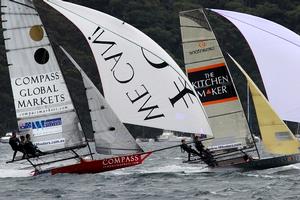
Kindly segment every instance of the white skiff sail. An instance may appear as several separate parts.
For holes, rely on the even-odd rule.
[[[296,122],[300,122],[300,96],[298,90],[300,87],[299,70],[300,56],[300,36],[288,29],[276,23],[262,18],[247,14],[230,11],[211,9],[215,12],[226,18],[238,28],[247,41],[252,51],[257,63],[266,91],[268,100],[279,115],[281,119]]]
[[[39,16],[31,0],[20,0],[16,1],[6,0],[1,0],[2,24],[7,58],[16,112],[19,128],[22,134],[30,133],[33,141],[43,151],[53,150],[76,147],[84,145],[83,135],[78,126],[79,122],[63,77],[46,33]]]
[[[218,43],[202,8],[201,9],[180,12],[180,22],[184,55],[185,65],[188,76],[201,100],[203,104],[209,120],[214,136],[214,140],[208,141],[211,149],[220,149],[247,146],[247,139],[250,138],[250,132],[246,118],[233,82],[229,72],[224,58]]]
[[[135,28],[128,24],[111,16],[98,11],[71,3],[58,0],[46,0],[44,1],[61,13],[78,27],[90,45],[96,61],[100,75],[106,99],[109,103],[122,122],[139,125],[192,133],[201,133],[212,136],[212,132],[208,123],[207,118],[200,101],[193,87],[179,67],[174,61],[163,49],[147,36]]]

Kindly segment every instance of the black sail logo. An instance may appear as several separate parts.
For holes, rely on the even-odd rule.
[[[150,74],[154,72],[161,73],[162,70],[170,67],[168,63],[161,58],[145,48],[140,46],[133,47],[125,45],[121,42],[123,38],[120,40],[113,34],[100,27],[96,27],[87,38],[92,46],[97,48],[96,56],[103,64],[98,64],[103,67],[108,68],[113,78],[113,82],[117,81],[116,88],[123,88],[119,95],[126,95],[126,100],[133,106],[133,110],[140,114],[141,112],[144,121],[160,119],[166,119],[166,110],[169,112],[171,109],[163,109],[162,105],[166,106],[168,104],[163,104],[164,100],[166,100],[172,108],[179,107],[183,105],[188,109],[194,102],[196,95],[187,81],[176,72],[176,76],[165,78],[164,81],[173,81],[169,85],[173,88],[172,92],[162,92],[166,87],[153,87],[154,83],[149,81],[143,80],[147,77],[151,80],[156,80],[154,76]],[[136,53],[136,55],[132,55],[132,51]],[[145,68],[141,74],[141,68]]]
[[[188,76],[194,87],[203,105],[207,105],[225,102],[235,100],[237,99],[237,95],[234,88],[232,81],[226,67],[224,63],[219,63],[221,64],[217,64],[209,66],[190,69],[187,70]]]
[[[136,112],[143,113],[144,121],[156,119],[166,117],[162,111],[159,106],[153,101],[153,97],[149,90],[147,85],[142,83],[138,85],[133,89],[125,86],[132,84],[138,78],[135,73],[136,67],[132,61],[126,55],[126,51],[123,50],[122,46],[118,44],[117,40],[113,40],[115,39],[106,36],[111,33],[106,31],[100,27],[97,27],[90,37],[87,38],[94,44],[98,46],[99,54],[96,56],[101,56],[105,63],[105,67],[109,67],[114,80],[118,82],[118,86],[122,86],[124,94],[125,94],[129,102],[135,106]],[[167,65],[164,63],[155,64],[145,57],[142,49],[143,56],[148,64],[155,68],[163,68]]]

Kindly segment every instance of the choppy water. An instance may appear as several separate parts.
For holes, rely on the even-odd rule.
[[[274,199],[300,199],[300,188],[299,181],[300,165],[292,165],[279,168],[260,171],[245,172],[229,171],[212,171],[200,165],[192,165],[181,163],[184,156],[180,151],[179,148],[165,151],[154,154],[146,160],[144,164],[139,166],[103,173],[97,174],[75,175],[67,174],[51,176],[52,175],[42,175],[34,177],[23,177],[28,175],[29,171],[22,171],[14,169],[16,166],[5,164],[5,161],[11,158],[11,152],[9,146],[4,144],[0,144],[0,150],[2,154],[0,161],[0,199],[90,199],[114,199],[123,200],[128,199],[159,200],[170,199],[174,200],[179,199],[211,199],[215,200],[222,199],[238,200],[243,199],[269,200]],[[143,143],[146,149],[153,148],[164,147],[172,144],[162,143]]]

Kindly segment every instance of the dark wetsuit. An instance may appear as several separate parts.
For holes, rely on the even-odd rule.
[[[31,143],[33,142],[28,141],[30,142],[27,141],[24,146],[24,149],[26,153],[30,155],[35,156],[36,152],[35,146]]]
[[[195,141],[195,147],[199,152],[200,153],[200,157],[202,158],[204,149],[204,146],[201,141]]]
[[[190,159],[191,153],[195,154],[199,156],[201,155],[197,152],[197,151],[192,148],[191,147],[191,146],[184,143],[183,142],[180,146],[182,150],[188,153],[188,161],[190,161]]]
[[[12,148],[14,151],[13,157],[12,160],[13,162],[16,155],[17,151],[19,151],[23,153],[24,153],[23,145],[21,145],[20,140],[16,137],[12,137],[9,139],[9,143]],[[24,155],[23,156],[24,158]]]
[[[37,156],[45,154],[39,150],[31,141],[26,141],[24,147],[25,152],[31,156]]]
[[[209,151],[209,150],[204,148],[204,146],[201,141],[195,141],[195,148],[199,151],[201,159],[208,165],[212,167],[216,166],[216,162],[213,156]]]
[[[13,150],[15,151],[19,151],[20,147],[19,144],[20,146],[20,140],[16,137],[12,137],[9,139],[9,143]]]
[[[205,149],[203,152],[203,161],[209,166],[213,167],[217,166],[217,163],[213,156],[209,151],[210,150]]]

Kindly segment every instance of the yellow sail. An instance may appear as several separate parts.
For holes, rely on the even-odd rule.
[[[263,143],[267,151],[274,154],[280,154],[282,155],[299,153],[300,143],[280,117],[277,114],[273,109],[268,101],[263,94],[252,80],[237,62],[229,55],[234,62],[243,73],[247,79],[248,83],[252,96],[255,108]]]

